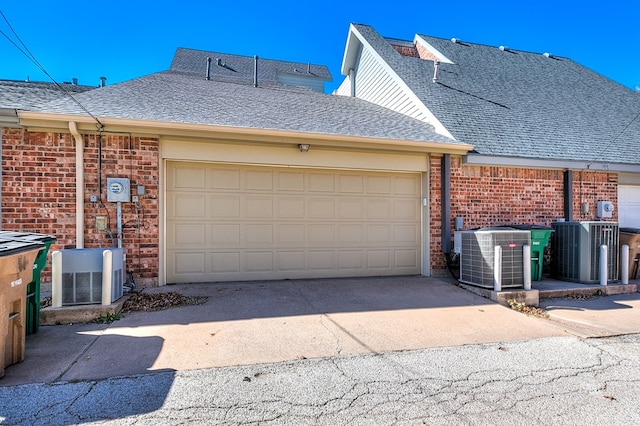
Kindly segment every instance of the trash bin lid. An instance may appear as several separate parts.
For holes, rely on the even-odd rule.
[[[41,242],[33,241],[34,242],[16,240],[4,239],[0,239],[0,257],[7,256],[33,250],[41,250],[45,245]]]
[[[24,232],[20,231],[0,231],[0,239],[23,240],[30,241],[51,242],[57,239],[53,236],[45,234]]]
[[[553,228],[551,227],[535,224],[512,224],[508,225],[505,225],[516,229],[527,230],[553,230]]]
[[[630,233],[636,234],[640,234],[640,228],[621,227],[620,229],[619,227],[619,232]]]

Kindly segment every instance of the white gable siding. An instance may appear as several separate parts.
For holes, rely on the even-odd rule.
[[[377,61],[368,48],[364,48],[356,66],[355,81],[355,88],[357,97],[379,105],[422,121],[428,121],[428,118],[424,112],[424,107],[417,104],[386,69]]]
[[[347,76],[337,89],[334,90],[333,94],[343,96],[350,96],[351,94],[351,81],[349,76]]]

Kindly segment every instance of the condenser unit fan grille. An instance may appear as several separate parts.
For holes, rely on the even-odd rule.
[[[524,276],[523,245],[530,245],[530,232],[517,230],[478,230],[474,231],[461,231],[460,281],[464,283],[482,287],[493,288],[495,276],[495,246],[502,246],[502,264],[501,271],[502,279],[501,283],[502,287],[520,288],[524,287]]]

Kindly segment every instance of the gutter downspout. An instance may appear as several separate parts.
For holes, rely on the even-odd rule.
[[[444,154],[441,159],[441,218],[442,252],[445,254],[451,254],[451,187],[451,161],[450,154]]]
[[[563,174],[563,188],[564,210],[564,215],[565,221],[569,222],[573,221],[573,174],[572,170],[565,170]]]
[[[78,131],[77,126],[75,122],[69,121],[69,129],[75,141],[76,147],[76,248],[80,249],[84,247],[84,160],[83,156],[84,146],[84,141],[82,136]]]

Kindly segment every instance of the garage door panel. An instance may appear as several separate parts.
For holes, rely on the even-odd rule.
[[[340,220],[343,219],[348,219],[361,220],[364,216],[364,200],[362,199],[352,198],[354,199],[341,199],[337,200],[337,212],[336,219]]]
[[[202,251],[198,252],[177,252],[174,256],[174,270],[176,275],[193,274],[204,274],[206,271],[205,258],[205,253]]]
[[[394,252],[394,262],[396,267],[400,272],[404,269],[413,270],[419,266],[420,262],[419,256],[420,252],[414,249],[395,249]]]
[[[254,225],[247,225],[242,227],[242,231],[243,235],[242,241],[248,246],[255,245],[273,245],[273,224],[256,224]]]
[[[367,200],[366,205],[366,219],[376,219],[378,220],[383,219],[391,219],[393,210],[392,201],[388,199],[378,199]]]
[[[276,199],[277,207],[276,212],[276,216],[280,219],[305,219],[305,198],[300,197],[292,198],[289,197],[285,198],[279,197]]]
[[[264,191],[269,191],[273,190],[273,172],[263,169],[257,170],[248,170],[245,172],[246,180],[245,189],[251,191],[251,190]]]
[[[310,172],[308,175],[308,188],[311,193],[317,192],[324,193],[335,193],[335,175],[332,173],[328,173]]]
[[[420,194],[420,184],[419,180],[407,177],[394,177],[394,194],[399,195],[405,195],[412,196],[416,194]]]
[[[393,208],[393,219],[397,220],[401,220],[414,221],[419,220],[420,211],[419,208],[419,201],[410,199],[409,200],[401,199],[394,202]]]
[[[246,218],[267,219],[273,219],[273,198],[269,197],[248,195],[245,199],[244,215]]]
[[[174,194],[168,199],[168,211],[167,213],[173,217],[180,218],[204,218],[206,215],[206,196],[203,194]]]
[[[391,242],[391,238],[392,232],[390,225],[386,224],[377,224],[373,225],[367,225],[367,243],[385,243],[387,244]]]
[[[366,241],[365,238],[365,229],[364,225],[358,224],[342,224],[337,226],[338,236],[338,242],[342,243],[346,243],[351,245],[364,246]]]
[[[304,191],[305,185],[305,176],[303,172],[279,172],[277,175],[277,191],[295,191],[300,192]]]
[[[226,273],[240,273],[240,261],[241,255],[240,251],[236,251],[232,252],[217,252],[211,254],[211,272],[215,274]]]
[[[208,188],[216,190],[239,190],[241,186],[240,183],[240,170],[236,168],[237,169],[229,169],[219,170],[221,169],[213,170],[209,169],[208,179],[209,183]]]
[[[201,190],[206,188],[206,168],[202,165],[191,164],[189,165],[179,165],[173,169],[171,173],[168,174],[168,178],[173,188],[191,191]]]
[[[367,176],[366,185],[368,194],[377,195],[390,195],[392,186],[391,181],[392,181],[391,177],[387,176]]]
[[[348,269],[360,271],[364,271],[365,259],[365,250],[338,250],[338,260],[339,264],[338,266],[340,270],[344,270]]]
[[[277,265],[276,269],[279,271],[302,271],[306,270],[306,252],[299,250],[295,251],[279,251],[277,254]]]
[[[244,259],[244,270],[248,272],[266,272],[266,273],[274,271],[274,266],[273,259],[274,253],[270,251],[246,251],[243,257]]]
[[[175,247],[192,248],[204,248],[206,243],[206,225],[202,224],[195,224],[188,223],[184,224],[176,224],[172,229],[170,233],[171,237],[170,241],[172,242]]]
[[[336,260],[336,255],[335,250],[311,250],[308,252],[307,265],[308,269],[314,271],[334,271],[337,269]]]
[[[305,225],[301,223],[297,224],[278,224],[276,227],[276,242],[280,245],[286,245],[291,246],[302,247],[306,246],[306,240]]]
[[[416,225],[393,225],[394,233],[394,243],[399,244],[406,244],[414,245],[420,242],[420,227]]]
[[[316,197],[308,199],[308,217],[311,219],[332,219],[336,216],[335,205],[335,199],[319,198],[314,198]]]
[[[211,164],[167,162],[167,210],[167,282],[194,282],[377,275],[420,274],[421,233],[420,174],[294,169]]]
[[[392,264],[391,259],[392,254],[390,250],[368,250],[367,253],[367,267],[374,269],[386,269],[390,268]]]
[[[215,224],[211,226],[211,244],[218,246],[222,245],[227,246],[239,246],[241,241],[240,232],[240,225],[234,224],[221,224],[217,225]]]
[[[342,174],[338,176],[338,193],[351,193],[360,194],[364,192],[364,186],[363,177],[359,175],[355,175],[347,174],[349,175]]]
[[[335,233],[335,224],[310,224],[307,226],[308,232],[308,244],[313,247],[318,245],[322,246],[329,245],[334,246],[335,240],[336,240]]]
[[[218,218],[236,218],[240,216],[240,196],[220,195],[215,197],[210,196],[210,201],[208,204],[210,213],[210,216]],[[172,216],[168,213],[170,218]]]

